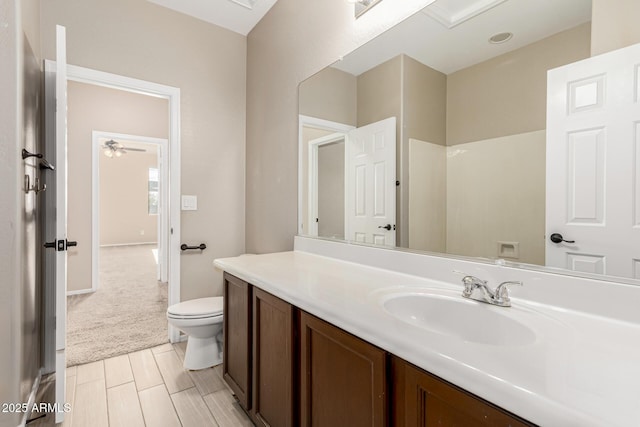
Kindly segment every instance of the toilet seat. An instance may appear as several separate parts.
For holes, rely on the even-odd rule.
[[[167,314],[167,318],[178,319],[202,319],[219,317],[223,315],[223,297],[209,297],[185,301],[168,307]]]

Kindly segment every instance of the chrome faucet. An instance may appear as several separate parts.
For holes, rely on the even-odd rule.
[[[511,307],[508,286],[513,285],[521,286],[524,284],[519,281],[507,281],[500,284],[492,291],[486,281],[470,275],[465,275],[462,280],[464,287],[462,295],[463,297],[503,307]],[[475,296],[474,291],[479,288],[481,292],[481,296]]]

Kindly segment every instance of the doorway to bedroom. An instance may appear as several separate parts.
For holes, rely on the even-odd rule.
[[[68,227],[71,233],[85,235],[83,247],[68,253],[68,281],[67,366],[82,364],[156,346],[168,342],[166,311],[168,304],[168,164],[167,160],[169,119],[166,99],[85,83],[68,81],[69,115],[68,123],[69,199]]]

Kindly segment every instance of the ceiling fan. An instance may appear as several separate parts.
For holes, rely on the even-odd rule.
[[[110,158],[114,157],[120,157],[130,151],[145,152],[148,150],[138,148],[126,147],[122,145],[122,144],[111,139],[111,140],[105,142],[102,147],[104,155]]]

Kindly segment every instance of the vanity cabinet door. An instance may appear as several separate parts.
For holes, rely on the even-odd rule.
[[[300,425],[318,427],[347,426],[351,427],[368,426],[384,426],[388,425],[387,412],[387,372],[386,367],[387,353],[380,349],[307,313],[300,312]]]
[[[295,310],[293,306],[266,292],[254,287],[253,295],[253,392],[252,416],[257,426],[270,426],[289,427],[295,425],[294,404],[295,376],[295,349],[294,320]]]
[[[457,426],[463,427],[484,426],[498,426],[505,427],[534,426],[518,418],[463,390],[451,385],[395,356],[392,359],[393,392],[392,390],[393,424],[398,427]]]
[[[224,314],[223,335],[224,339],[223,352],[223,377],[235,394],[241,406],[248,410],[251,406],[251,333],[252,329],[251,314],[251,285],[225,272],[223,285],[224,297]]]

